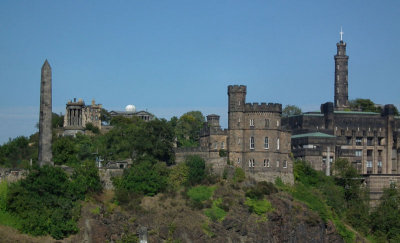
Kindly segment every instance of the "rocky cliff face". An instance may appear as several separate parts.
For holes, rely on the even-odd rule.
[[[143,227],[147,229],[148,242],[275,242],[344,242],[331,222],[323,222],[317,214],[311,211],[303,204],[293,201],[290,196],[282,192],[268,196],[268,200],[273,204],[274,211],[268,214],[266,220],[255,214],[249,212],[248,208],[244,203],[244,193],[236,192],[225,187],[216,192],[233,200],[226,217],[221,221],[212,221],[204,215],[204,211],[200,209],[192,209],[181,195],[160,195],[153,197],[145,197],[142,201],[139,208],[130,208],[134,210],[122,210],[118,207],[110,210],[112,204],[95,202],[82,207],[81,232],[77,235],[65,240],[65,242],[119,242],[130,242],[137,239],[139,231],[143,231]]]

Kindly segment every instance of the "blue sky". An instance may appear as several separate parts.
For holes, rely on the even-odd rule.
[[[343,29],[349,57],[349,98],[369,98],[380,104],[392,103],[400,107],[400,44],[400,1],[305,1],[171,1],[14,1],[2,0],[0,4],[0,144],[19,135],[27,136],[35,132],[39,109],[40,69],[45,59],[49,60],[53,74],[53,112],[64,113],[65,105],[69,99],[82,98],[89,104],[93,98],[109,110],[123,110],[126,105],[133,104],[140,110],[147,110],[162,118],[178,116],[189,110],[200,110],[205,114],[216,113],[221,115],[222,125],[227,126],[227,84],[247,84],[247,102],[274,102],[299,105],[304,111],[318,110],[320,103],[333,100],[334,66],[334,55],[341,25]]]

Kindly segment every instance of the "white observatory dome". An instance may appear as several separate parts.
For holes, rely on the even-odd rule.
[[[136,110],[135,106],[133,105],[127,105],[125,108],[126,111],[129,112],[135,112]]]

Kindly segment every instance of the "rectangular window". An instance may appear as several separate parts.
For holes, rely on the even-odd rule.
[[[239,165],[241,161],[240,158],[237,158],[237,162]]]
[[[287,161],[285,159],[283,163],[283,168],[287,168]]]
[[[254,159],[250,159],[249,161],[249,165],[250,169],[251,167],[255,167],[255,163]]]
[[[269,123],[270,123],[269,119],[265,119],[265,127],[268,128],[269,128]]]
[[[355,153],[356,158],[357,157],[361,157],[362,155],[362,150],[356,150]]]
[[[254,143],[255,145],[254,137],[250,137],[250,149],[254,149]]]
[[[278,137],[277,139],[277,150],[281,149],[280,148],[280,142]]]
[[[373,137],[368,137],[367,140],[367,146],[373,146]]]
[[[346,143],[347,145],[351,145],[351,143],[352,137],[346,137]]]
[[[367,168],[372,168],[372,162],[373,161],[369,160],[367,162]]]
[[[241,143],[241,139],[239,137],[238,139],[238,145],[242,144]]]
[[[372,157],[373,153],[373,150],[367,150],[367,155],[368,157]]]
[[[382,161],[378,161],[377,165],[378,167],[382,167]]]
[[[250,119],[250,127],[254,127],[254,119]]]
[[[276,167],[279,167],[279,161],[276,162]]]
[[[277,127],[279,127],[279,120],[277,120]]]
[[[224,146],[224,142],[221,142],[221,149],[222,149],[226,148]]]
[[[264,143],[264,147],[265,149],[269,149],[269,141],[268,137],[265,137]]]
[[[385,138],[379,137],[378,140],[378,145],[380,146],[384,145],[384,141],[383,143],[384,139]]]
[[[214,149],[217,149],[217,142],[215,142],[214,145]]]
[[[362,144],[362,137],[356,137],[356,145],[361,146]]]

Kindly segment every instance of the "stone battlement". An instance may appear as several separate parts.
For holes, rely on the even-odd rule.
[[[245,85],[229,85],[228,88],[228,94],[231,93],[238,92],[242,92],[246,93],[246,89],[247,89]]]
[[[245,112],[274,112],[281,113],[282,111],[282,104],[276,103],[260,103],[262,104],[256,103],[246,103],[245,106]]]

